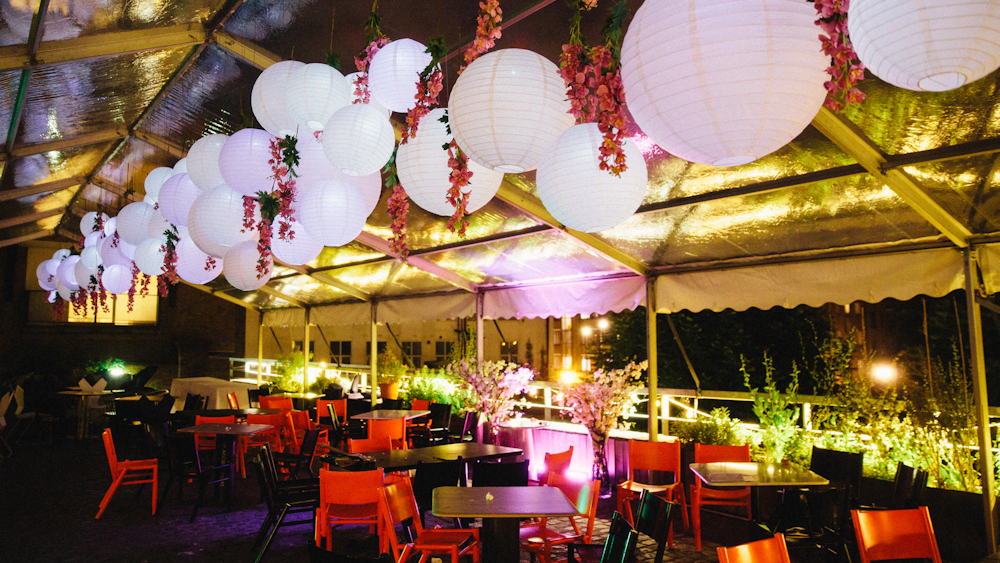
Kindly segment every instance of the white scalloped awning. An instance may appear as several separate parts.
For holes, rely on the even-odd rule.
[[[487,292],[484,297],[484,318],[493,319],[562,317],[580,315],[599,314],[632,310],[645,303],[645,278],[630,278],[558,284],[509,289]]]

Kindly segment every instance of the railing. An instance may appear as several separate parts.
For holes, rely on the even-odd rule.
[[[274,372],[278,361],[265,358],[259,365],[257,358],[240,358],[230,357],[229,379],[247,382],[271,383],[283,376]],[[368,378],[370,371],[370,365],[330,365],[324,362],[309,362],[309,368],[308,379],[311,383],[321,376],[331,379],[340,379],[350,382],[355,375],[359,375],[359,388],[369,389]]]

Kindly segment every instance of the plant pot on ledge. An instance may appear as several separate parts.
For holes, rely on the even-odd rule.
[[[393,381],[395,382],[379,383],[380,396],[384,399],[394,400],[398,399],[399,382]]]

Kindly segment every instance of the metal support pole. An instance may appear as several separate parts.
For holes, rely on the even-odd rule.
[[[552,421],[552,415],[551,410],[553,405],[552,400],[552,389],[549,387],[545,387],[543,390],[543,394],[545,407],[544,416],[545,421]]]
[[[996,498],[994,492],[994,466],[992,452],[992,441],[989,423],[988,404],[982,333],[981,314],[980,307],[976,299],[978,286],[978,268],[972,249],[967,247],[964,251],[965,263],[965,283],[972,376],[974,387],[974,398],[979,450],[979,467],[981,475],[982,496],[987,545],[987,553],[991,555],[996,553],[997,539],[996,523],[994,512]]]
[[[377,301],[371,300],[371,319],[370,324],[371,332],[370,353],[371,361],[370,365],[371,377],[371,402],[373,410],[377,403],[377,363],[378,359],[377,338]]]
[[[304,313],[304,329],[303,352],[304,357],[303,368],[303,376],[302,393],[306,393],[308,388],[308,372],[310,360],[309,354],[310,350],[310,314],[311,310],[308,306],[303,309]]]
[[[263,320],[264,322],[264,312],[260,310],[259,315],[258,333],[257,352],[257,386],[260,387],[262,383],[262,373],[263,351],[264,327]]]
[[[483,320],[484,300],[484,292],[476,292],[476,342],[477,368],[481,371],[484,358],[484,324]]]
[[[655,277],[649,277],[646,282],[647,329],[648,381],[648,400],[647,411],[649,415],[648,422],[648,433],[650,442],[657,442],[659,433],[659,410],[657,405],[658,395],[657,352],[657,335],[655,289]]]

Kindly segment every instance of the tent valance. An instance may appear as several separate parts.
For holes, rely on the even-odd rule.
[[[564,317],[577,315],[602,314],[610,311],[619,312],[627,309],[632,310],[645,303],[645,277],[626,278],[548,285],[509,289],[487,292],[484,297],[484,318],[493,319]]]

